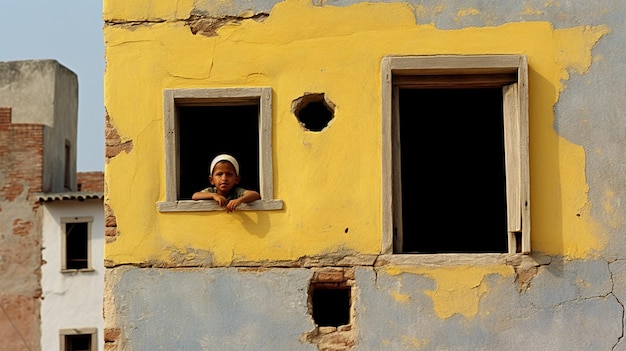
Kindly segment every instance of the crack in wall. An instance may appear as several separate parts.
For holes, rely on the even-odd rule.
[[[611,294],[613,295],[622,308],[621,329],[622,333],[618,338],[615,344],[613,345],[612,350],[616,348],[622,341],[624,337],[624,327],[625,329],[624,320],[626,311],[624,305],[617,294],[615,294],[615,288],[616,290],[614,276],[615,272],[611,269],[611,265],[622,260],[615,260],[612,262],[607,262],[608,271],[611,285],[611,292],[607,296]]]
[[[217,17],[207,15],[195,9],[187,19],[177,19],[169,21],[165,19],[137,20],[124,20],[112,19],[104,21],[105,26],[117,27],[130,29],[141,26],[149,26],[169,22],[174,23],[181,22],[190,27],[191,33],[210,37],[217,36],[217,31],[222,27],[229,24],[237,24],[247,20],[262,21],[269,17],[269,13],[246,14],[238,16],[232,16],[228,15]]]
[[[263,21],[270,15],[265,13],[260,13],[249,16],[227,16],[217,17],[197,15],[192,15],[184,22],[190,27],[192,34],[204,35],[209,37],[213,36],[217,36],[217,31],[222,27],[229,24],[237,24],[246,20]]]

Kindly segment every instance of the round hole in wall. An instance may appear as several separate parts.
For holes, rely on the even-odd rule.
[[[334,118],[334,113],[335,105],[326,98],[324,93],[310,93],[292,101],[292,111],[302,126],[307,130],[317,132],[321,131],[328,126],[329,122]]]

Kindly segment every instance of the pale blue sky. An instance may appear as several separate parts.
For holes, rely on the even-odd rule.
[[[0,61],[9,61],[39,59],[54,59],[77,74],[79,87],[77,171],[104,171],[104,126],[103,75],[105,70],[102,11],[102,0],[0,0],[0,12],[2,16],[0,23]]]

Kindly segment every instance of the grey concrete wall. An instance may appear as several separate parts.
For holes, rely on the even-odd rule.
[[[56,82],[55,77],[59,63],[53,60],[27,60],[25,61],[18,61],[0,62],[0,106],[12,108],[12,123],[26,123],[41,124],[52,127],[54,123],[54,105]]]
[[[78,79],[75,73],[63,66],[55,60],[27,60],[21,61],[0,62],[0,106],[12,108],[12,123],[42,124],[47,127],[44,132],[43,189],[47,192],[61,192],[71,190],[76,190],[76,154],[78,111]],[[70,167],[70,189],[64,188],[65,140],[68,140],[71,146]]]
[[[612,284],[612,274],[623,279],[626,271],[623,263],[610,264],[601,260],[567,263],[554,261],[540,269],[533,281],[533,289],[521,292],[517,288],[513,276],[490,275],[483,282],[490,290],[480,298],[480,314],[469,318],[458,313],[444,320],[438,317],[430,297],[422,292],[435,289],[436,281],[422,275],[408,273],[392,275],[371,267],[357,267],[353,330],[357,336],[354,350],[623,350],[622,329],[623,308],[616,295],[623,299],[625,283]],[[318,346],[299,340],[315,328],[307,307],[308,287],[312,272],[308,269],[271,269],[263,271],[245,271],[235,268],[166,270],[162,269],[119,268],[109,272],[107,279],[117,280],[117,287],[107,308],[115,308],[120,328],[124,329],[124,339],[119,341],[123,350],[251,350],[316,350]],[[397,294],[411,296],[407,300],[394,298]]]
[[[302,333],[312,330],[314,326],[311,318],[307,313],[307,290],[311,272],[305,269],[274,269],[266,271],[241,271],[237,269],[181,269],[177,270],[121,268],[108,271],[106,279],[118,281],[117,287],[105,301],[105,308],[116,309],[115,314],[120,317],[118,326],[124,331],[124,338],[118,341],[122,350],[252,350],[256,351],[297,350],[316,350],[315,346],[302,344],[299,340]]]
[[[78,78],[76,74],[67,68],[57,63],[54,72],[54,89],[53,94],[54,98],[53,115],[53,128],[46,129],[44,149],[44,178],[49,184],[44,181],[44,190],[52,192],[76,191],[77,134],[78,114]],[[69,173],[69,187],[65,187],[65,148],[66,140],[69,144],[70,148],[68,175]],[[49,185],[51,190],[47,190]]]

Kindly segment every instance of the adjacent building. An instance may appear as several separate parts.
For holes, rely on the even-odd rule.
[[[0,62],[0,337],[2,350],[57,350],[64,351],[87,350],[94,351],[103,349],[103,331],[102,298],[104,275],[103,254],[104,223],[103,200],[103,172],[76,172],[78,80],[74,73],[54,60],[30,60],[24,61]]]
[[[103,294],[104,276],[103,253],[104,238],[103,191],[103,172],[80,172],[77,174],[80,191],[74,192],[52,193],[39,194],[42,210],[43,245],[42,254],[43,264],[41,268],[42,281],[41,322],[41,340],[42,350],[83,350],[94,351],[103,350]]]

